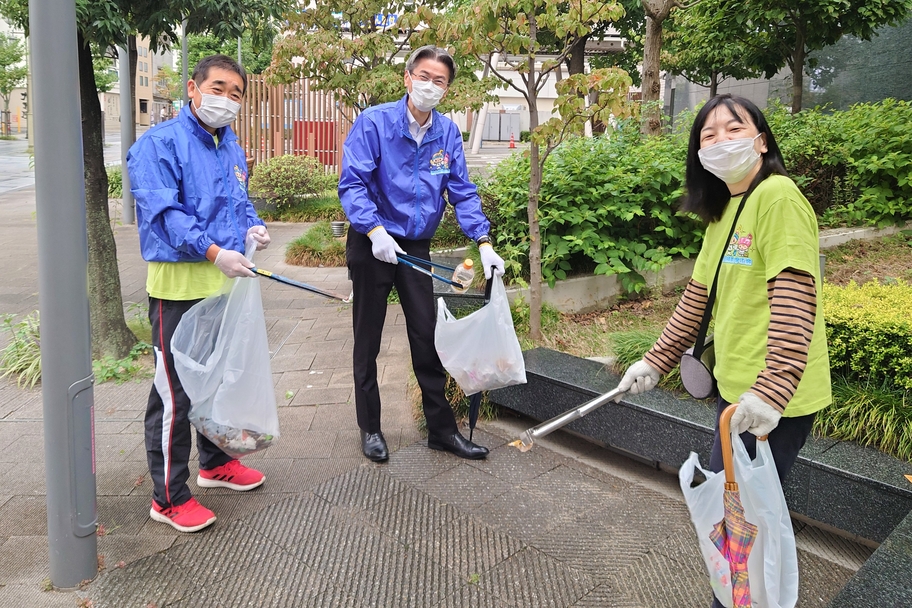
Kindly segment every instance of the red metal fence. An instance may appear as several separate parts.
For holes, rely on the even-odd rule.
[[[307,155],[318,158],[329,172],[338,173],[341,165],[342,144],[355,116],[340,104],[333,93],[313,90],[311,83],[305,79],[288,85],[268,85],[262,75],[249,75],[246,99],[234,125],[240,143],[253,165],[275,156],[286,154]]]

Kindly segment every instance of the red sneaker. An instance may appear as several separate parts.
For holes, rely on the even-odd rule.
[[[235,459],[223,465],[210,470],[199,470],[197,481],[198,486],[206,488],[223,487],[238,491],[247,491],[255,488],[263,484],[266,476],[261,472],[243,465],[240,461]]]
[[[195,532],[207,527],[216,521],[216,517],[213,512],[198,502],[194,497],[180,505],[166,508],[162,508],[153,500],[149,515],[153,520],[170,525],[180,532]]]

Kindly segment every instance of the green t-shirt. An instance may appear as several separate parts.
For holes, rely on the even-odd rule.
[[[149,295],[158,299],[178,301],[184,301],[205,298],[219,291],[227,280],[224,274],[211,262],[148,262],[146,289]]]
[[[816,217],[809,203],[791,179],[774,174],[763,181],[749,197],[739,218],[719,274],[719,284],[713,309],[715,357],[714,373],[721,396],[728,402],[734,402],[753,385],[765,365],[770,314],[766,282],[788,268],[809,273],[814,277],[818,295],[817,313],[806,368],[793,399],[789,402],[784,415],[790,417],[807,415],[823,408],[832,402],[829,365],[822,305],[819,300],[822,289],[819,259],[819,241]],[[727,205],[721,220],[709,225],[694,269],[693,280],[710,288],[720,256],[740,201],[738,196]]]

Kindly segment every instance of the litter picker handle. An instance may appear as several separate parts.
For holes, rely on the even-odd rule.
[[[429,270],[407,260],[400,253],[397,257],[399,258],[399,262],[404,264],[432,278],[464,290],[467,287],[462,284],[437,274],[432,272]]]
[[[491,266],[491,279],[488,279],[486,283],[484,298],[484,304],[488,304],[490,301],[493,282],[495,276],[494,274],[496,266]]]
[[[261,268],[254,267],[250,269],[258,276],[263,276],[282,283],[292,286],[320,295],[330,298],[340,300],[344,302],[348,299],[341,294],[317,288],[311,285],[297,281]]]
[[[733,403],[726,407],[721,414],[719,424],[719,431],[721,444],[721,448],[726,484],[734,484],[735,482],[733,459],[733,453],[731,439],[731,430],[730,421],[739,404]],[[757,437],[757,441],[767,441],[768,435]]]
[[[532,446],[535,439],[539,439],[565,426],[571,422],[583,417],[592,411],[614,400],[626,392],[616,387],[614,390],[599,396],[579,406],[527,430],[520,434],[520,438],[510,444],[518,448],[522,451],[528,451]]]

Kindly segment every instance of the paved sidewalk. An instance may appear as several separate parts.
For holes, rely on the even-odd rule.
[[[262,289],[283,436],[273,447],[244,460],[266,472],[267,484],[249,493],[196,488],[191,477],[193,493],[219,516],[213,528],[186,536],[148,518],[151,490],[147,476],[142,421],[151,380],[95,386],[97,480],[100,574],[79,591],[43,591],[49,573],[41,393],[0,380],[0,607],[100,607],[401,606],[704,608],[710,603],[709,587],[676,478],[562,433],[554,433],[525,455],[505,444],[534,422],[510,417],[480,425],[475,438],[493,450],[487,461],[469,462],[429,450],[416,428],[406,392],[410,369],[404,320],[399,306],[390,306],[378,365],[385,434],[393,451],[388,464],[373,464],[361,457],[352,395],[350,307],[263,278]],[[5,277],[0,290],[0,312],[22,315],[38,308],[33,188],[0,194],[0,242],[17,244],[0,252]],[[871,550],[808,526],[798,532],[802,578],[802,608],[824,607]],[[256,260],[260,267],[345,294],[350,290],[345,270],[293,267],[282,262],[285,244],[305,230],[304,225],[272,224],[273,245]],[[115,231],[125,302],[145,302],[145,271],[134,226],[116,226]]]

